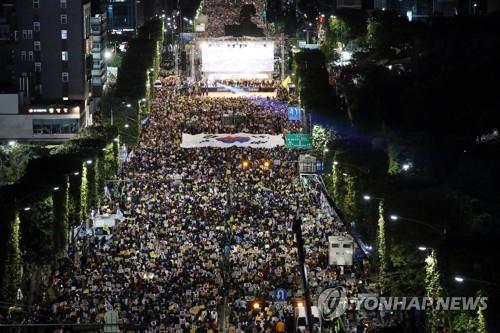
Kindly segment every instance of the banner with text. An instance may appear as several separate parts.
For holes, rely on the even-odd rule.
[[[234,146],[241,147],[264,148],[274,148],[280,146],[284,146],[285,142],[284,141],[283,135],[253,134],[242,133],[230,134],[198,134],[194,135],[183,133],[181,147],[184,148],[189,148],[212,147],[225,148]]]

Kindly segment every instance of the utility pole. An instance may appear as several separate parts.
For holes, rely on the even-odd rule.
[[[311,297],[306,273],[305,268],[305,260],[304,243],[302,235],[301,224],[301,219],[298,207],[298,200],[296,207],[297,211],[297,215],[293,223],[293,228],[296,238],[298,257],[299,270],[301,276],[303,293],[304,297],[304,302],[308,329],[309,333],[314,333],[313,329],[314,327],[312,318],[311,301]]]

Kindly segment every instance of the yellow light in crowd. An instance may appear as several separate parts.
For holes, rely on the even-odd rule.
[[[302,307],[305,305],[301,302],[298,302],[297,305],[298,307]]]
[[[242,166],[245,168],[247,168],[249,166],[249,162],[245,160],[245,161],[242,162]]]
[[[253,305],[254,310],[255,309],[259,309],[260,308],[260,304],[257,302],[256,301]]]
[[[264,166],[267,168],[271,167],[270,166],[270,162],[266,160],[264,163]]]

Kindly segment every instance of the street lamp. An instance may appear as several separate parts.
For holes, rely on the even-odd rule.
[[[112,53],[108,50],[106,50],[104,54],[105,59],[109,59],[108,60],[112,57]]]
[[[364,200],[367,201],[375,200],[379,201],[383,201],[384,199],[385,198],[369,195],[371,194],[364,194],[363,197]]]
[[[125,128],[129,128],[129,124],[125,124],[124,126]]]
[[[394,221],[403,220],[417,224],[422,225],[428,228],[442,236],[445,239],[447,231],[446,228],[441,229],[426,221],[419,220],[411,218],[406,217],[402,217],[394,214],[389,215],[390,219]]]
[[[474,282],[480,284],[498,287],[500,287],[500,284],[494,282],[483,280],[471,278],[458,275],[457,275],[453,278],[455,282],[462,283],[466,281]]]
[[[428,250],[429,248],[425,246],[420,246],[419,245],[418,250],[424,252]]]
[[[130,102],[129,104],[128,102],[126,105],[127,108],[130,108],[131,106]]]
[[[59,189],[59,187],[57,186],[53,188],[54,191],[58,191]]]
[[[31,207],[24,207],[24,211],[30,211],[31,209]]]
[[[87,160],[86,163],[87,164],[89,165],[92,164],[92,160]]]
[[[8,145],[12,147],[13,146],[16,144],[16,141],[12,140],[8,142]]]
[[[74,172],[73,175],[78,176],[79,174],[79,172]]]

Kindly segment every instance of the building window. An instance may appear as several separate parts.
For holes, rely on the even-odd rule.
[[[34,44],[34,50],[36,51],[40,51],[41,49],[41,42],[39,41],[35,41]]]
[[[62,82],[69,82],[69,73],[67,72],[62,72]]]
[[[67,7],[67,1],[65,0],[60,0],[60,8],[62,9],[66,9]]]
[[[28,39],[28,30],[22,30],[23,39]]]
[[[62,51],[61,54],[62,61],[68,61],[68,52],[66,51]]]
[[[61,30],[61,39],[67,39],[68,30],[67,32],[67,30]]]
[[[62,119],[32,119],[33,130],[33,134],[72,134],[77,133],[78,129],[79,119],[71,119],[66,118]]]
[[[30,40],[33,39],[33,32],[32,30],[28,30],[27,33],[28,40],[29,38]]]
[[[34,67],[35,68],[35,72],[41,72],[41,63],[39,62],[35,62]]]
[[[26,51],[21,51],[21,61],[26,61]]]
[[[33,0],[33,8],[39,8],[39,0]]]
[[[29,51],[28,54],[28,59],[29,61],[33,61],[34,59],[34,55],[33,51]]]
[[[39,32],[40,30],[40,22],[33,22],[33,29],[35,32]]]
[[[67,16],[66,14],[62,14],[61,16],[60,14],[60,23],[64,25],[67,24]]]

